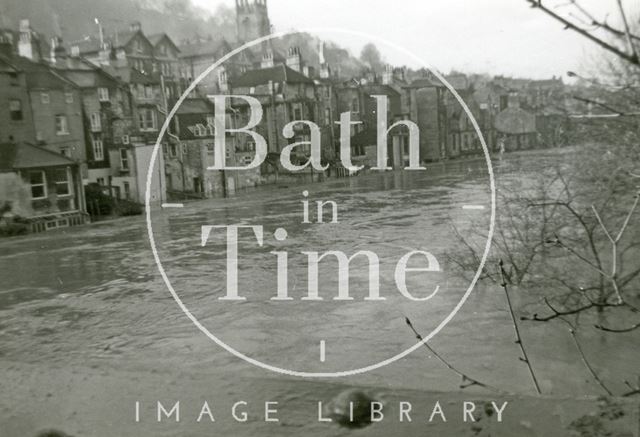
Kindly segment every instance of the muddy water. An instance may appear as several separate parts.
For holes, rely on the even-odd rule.
[[[416,343],[403,321],[408,315],[421,332],[428,333],[449,314],[468,286],[443,259],[455,240],[452,223],[464,231],[473,221],[488,225],[489,192],[487,171],[481,161],[430,167],[429,172],[375,174],[308,185],[285,183],[229,198],[190,203],[177,210],[153,210],[153,228],[161,260],[179,296],[206,329],[237,351],[271,366],[307,372],[332,372],[362,368],[392,357]],[[209,401],[243,400],[256,401],[276,396],[295,406],[299,397],[330,397],[335,383],[374,387],[378,390],[416,389],[434,391],[456,391],[461,381],[423,347],[383,368],[309,387],[307,382],[252,366],[209,340],[181,311],[161,279],[151,253],[144,219],[135,217],[0,242],[0,366],[2,370],[0,419],[15,436],[47,426],[58,426],[83,435],[104,435],[114,425],[121,435],[174,435],[143,422],[131,427],[134,401],[142,401],[143,411],[157,400],[199,404],[207,392]],[[430,342],[435,349],[472,376],[508,392],[533,393],[529,376],[519,357],[503,294],[494,285],[480,282],[455,318]],[[571,340],[556,324],[523,325],[523,332],[545,394],[581,396],[600,392],[581,365]],[[301,300],[307,293],[307,257],[301,252],[339,250],[349,255],[363,249],[375,252],[380,261],[380,293],[385,301],[366,301],[369,277],[366,263],[355,262],[351,271],[351,301],[336,301],[338,269],[329,262],[320,267],[319,293],[325,300],[316,302]],[[225,292],[226,256],[222,236],[201,246],[201,225],[264,225],[264,241],[261,247],[249,230],[239,235],[239,292],[247,300],[240,302],[219,301]],[[609,360],[604,352],[629,347],[635,341],[631,335],[599,336],[586,339],[595,364],[614,388],[623,388],[617,375],[630,375],[637,370],[637,360]],[[429,250],[441,263],[441,273],[407,275],[407,287],[416,297],[428,296],[439,284],[440,290],[429,302],[413,302],[400,294],[392,278],[397,260],[411,250]],[[307,189],[312,207],[315,200],[334,200],[338,206],[338,224],[302,224],[303,192]],[[289,302],[273,302],[277,287],[275,251],[289,253]],[[497,166],[498,183],[520,166],[505,161]],[[280,243],[272,237],[278,226],[286,229],[289,237]],[[312,425],[303,435],[324,435]],[[325,341],[325,361],[320,361],[320,341]],[[468,204],[485,206],[484,210],[462,209]],[[180,434],[202,435],[187,426]],[[232,435],[220,424],[219,435]]]

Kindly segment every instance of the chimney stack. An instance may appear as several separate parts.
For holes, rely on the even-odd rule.
[[[20,56],[24,57],[37,62],[40,60],[40,48],[37,34],[31,29],[30,22],[27,18],[20,21],[19,32],[20,32],[18,48],[18,52]]]
[[[302,59],[299,47],[295,46],[289,48],[288,55],[286,61],[286,65],[292,69],[298,72],[302,72]]]
[[[67,56],[66,50],[64,46],[62,38],[57,36],[51,38],[51,51],[50,55],[51,61],[54,64],[61,61],[66,60]]]
[[[267,49],[263,54],[261,64],[261,68],[270,68],[274,66],[274,57],[273,52],[271,49]]]

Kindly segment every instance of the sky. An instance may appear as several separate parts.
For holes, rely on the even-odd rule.
[[[270,19],[276,31],[305,28],[328,27],[366,33],[401,46],[440,71],[447,72],[454,70],[478,73],[501,74],[520,77],[543,78],[554,76],[565,76],[568,70],[588,74],[601,52],[583,37],[570,30],[564,30],[562,25],[540,11],[530,8],[526,0],[268,0]],[[619,16],[616,0],[580,0],[580,4],[598,18],[607,18],[611,24],[618,22]],[[419,62],[382,43],[377,44],[386,61],[396,65],[418,66]],[[357,55],[367,39],[341,34],[319,34],[342,44]],[[222,3],[234,8],[235,0],[192,0],[195,4],[213,11]],[[546,4],[559,6],[557,11],[567,15],[570,11],[569,0],[545,0]],[[637,0],[622,0],[628,10],[637,6]]]

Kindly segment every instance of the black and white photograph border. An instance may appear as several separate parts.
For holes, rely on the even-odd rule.
[[[0,408],[0,436],[348,436],[640,436],[640,219],[640,5],[631,0],[458,0],[433,2],[245,0],[0,0]]]

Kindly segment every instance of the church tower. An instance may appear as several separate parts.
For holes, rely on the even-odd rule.
[[[271,34],[271,25],[268,15],[267,0],[236,0],[236,12],[237,36],[239,42],[248,42],[267,35]]]

